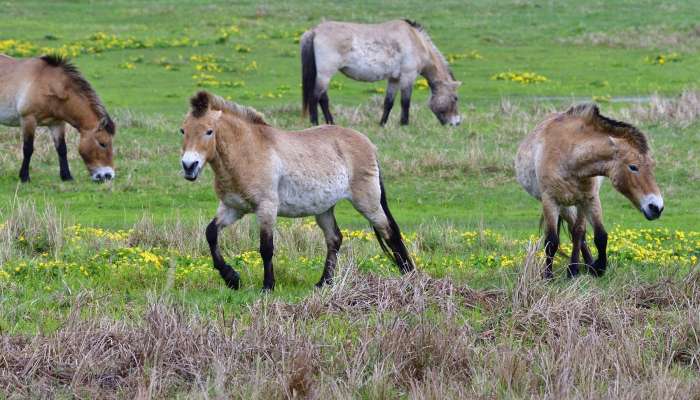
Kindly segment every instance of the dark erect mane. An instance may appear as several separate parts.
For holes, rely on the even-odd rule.
[[[196,118],[204,116],[209,109],[217,110],[232,114],[253,124],[264,125],[268,125],[261,113],[251,107],[243,106],[233,102],[228,101],[221,97],[210,93],[206,91],[200,91],[190,99],[191,111],[191,115]]]
[[[597,105],[592,103],[585,103],[572,106],[566,112],[568,115],[581,117],[600,127],[612,136],[625,139],[641,152],[642,154],[646,154],[649,150],[647,138],[641,131],[631,124],[609,118],[601,114]]]
[[[100,127],[113,136],[115,133],[115,126],[112,120],[101,101],[99,97],[89,83],[83,76],[74,64],[72,64],[68,58],[58,55],[53,54],[40,57],[46,64],[52,67],[59,68],[64,72],[78,93],[79,93],[87,99],[93,112],[97,115],[100,121]]]
[[[407,23],[412,27],[420,31],[423,31],[424,29],[422,25],[421,24],[414,20],[407,19],[403,19],[403,21]]]

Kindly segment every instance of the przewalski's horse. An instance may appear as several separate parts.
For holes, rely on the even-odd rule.
[[[327,126],[296,132],[288,132],[269,126],[258,112],[251,108],[238,105],[206,92],[200,92],[191,99],[191,109],[185,119],[181,130],[183,134],[182,163],[185,178],[194,181],[208,162],[215,173],[215,190],[220,202],[216,216],[207,227],[206,234],[214,265],[228,286],[234,289],[239,288],[239,274],[226,264],[219,251],[217,243],[219,231],[249,213],[255,213],[260,227],[260,251],[264,265],[263,289],[274,289],[273,263],[273,229],[278,216],[295,218],[314,215],[325,237],[327,253],[323,274],[317,286],[331,282],[342,237],[334,216],[334,205],[342,199],[349,199],[353,205],[372,224],[382,249],[389,254],[388,247],[402,274],[411,271],[414,265],[402,240],[400,230],[389,210],[374,145],[364,135],[349,129],[333,126]]]
[[[35,130],[37,126],[46,126],[50,129],[59,158],[60,174],[62,180],[71,180],[65,138],[65,122],[76,128],[80,132],[79,152],[85,163],[93,180],[98,181],[108,180],[114,178],[112,139],[115,133],[115,126],[100,99],[91,86],[74,65],[68,59],[58,56],[50,55],[37,58],[16,59],[0,54],[0,124],[21,127],[23,138],[23,160],[19,175],[22,182],[29,181],[29,163],[33,153]]]
[[[320,104],[326,123],[333,124],[327,91],[331,78],[338,70],[352,79],[369,82],[388,80],[381,125],[386,123],[393,105],[397,90],[401,89],[402,125],[408,124],[410,103],[413,85],[419,74],[425,77],[431,89],[430,108],[442,124],[457,125],[461,122],[458,106],[457,89],[462,82],[455,81],[446,61],[423,28],[415,22],[406,20],[396,20],[378,24],[361,24],[341,22],[324,22],[304,33],[301,40],[303,110],[304,116],[308,111],[312,125],[318,125],[317,105]]]
[[[546,277],[552,278],[552,263],[559,244],[558,227],[562,220],[568,224],[572,237],[573,250],[568,271],[570,277],[579,273],[579,252],[583,253],[584,260],[590,272],[597,276],[603,275],[607,266],[606,250],[607,244],[607,234],[604,228],[599,192],[603,177],[609,177],[614,188],[625,196],[650,220],[659,218],[665,206],[653,173],[655,164],[650,154],[646,136],[636,128],[626,123],[613,120],[601,115],[597,106],[593,104],[583,104],[572,107],[565,112],[552,115],[542,122],[520,144],[515,163],[518,181],[528,193],[542,202],[545,234]],[[594,228],[594,241],[598,251],[598,259],[594,262],[585,242],[586,218]]]

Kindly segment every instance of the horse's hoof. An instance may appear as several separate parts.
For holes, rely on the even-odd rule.
[[[542,278],[546,280],[553,280],[554,276],[553,272],[551,270],[547,270],[542,273]]]
[[[235,290],[238,290],[240,286],[240,276],[237,272],[227,265],[229,272],[221,274],[228,288]]]
[[[65,176],[63,175],[61,175],[61,180],[65,182],[69,181],[73,181],[73,178],[70,174]]]
[[[579,275],[579,269],[578,264],[570,264],[567,269],[567,277],[570,278],[574,278]]]
[[[261,290],[262,293],[270,293],[274,291],[274,285],[270,286],[266,285],[264,285]]]
[[[20,175],[20,180],[22,183],[26,183],[30,182],[30,178],[27,174],[27,176],[24,176]]]
[[[596,277],[600,277],[604,275],[606,270],[607,264],[603,262],[602,263],[600,259],[598,260],[594,261],[593,266],[589,267],[589,271],[592,275]]]

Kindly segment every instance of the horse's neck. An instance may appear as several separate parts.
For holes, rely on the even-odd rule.
[[[100,117],[95,112],[87,99],[82,96],[74,94],[68,101],[63,103],[62,109],[60,112],[64,120],[81,132],[95,130],[100,122]]]
[[[426,41],[425,46],[428,50],[425,61],[420,73],[424,76],[429,83],[436,81],[447,81],[451,80],[449,71],[442,57],[434,46],[425,39],[422,39]]]
[[[238,166],[244,167],[248,158],[258,153],[256,137],[256,133],[249,124],[237,118],[234,120],[225,121],[224,129],[219,129],[217,133],[216,155],[211,163],[212,168],[218,178],[229,180],[231,179],[236,180],[239,175]]]
[[[602,135],[588,143],[577,146],[575,150],[570,155],[570,162],[569,164],[574,175],[580,178],[587,178],[597,176],[608,176],[611,167],[614,160],[614,152],[607,143],[608,138]]]

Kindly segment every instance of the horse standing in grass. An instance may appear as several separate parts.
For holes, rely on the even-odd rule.
[[[35,130],[37,126],[46,126],[50,129],[59,158],[60,176],[63,181],[72,179],[68,164],[65,137],[66,122],[76,128],[80,134],[79,153],[83,159],[94,181],[111,180],[115,175],[112,159],[112,139],[115,133],[115,125],[95,92],[76,67],[63,57],[50,55],[37,58],[17,59],[0,54],[0,124],[21,127],[23,139],[23,160],[19,175],[22,182],[30,181],[29,166],[34,147]]]
[[[572,237],[573,250],[568,271],[568,276],[576,276],[579,272],[579,253],[581,252],[589,271],[596,276],[603,275],[607,266],[606,250],[608,233],[604,230],[599,192],[603,177],[609,177],[613,187],[629,199],[644,215],[648,220],[659,218],[664,208],[664,203],[653,174],[654,162],[650,154],[646,137],[634,126],[607,118],[601,114],[595,104],[583,104],[572,107],[565,112],[552,115],[542,122],[522,142],[518,150],[515,164],[518,180],[528,193],[542,202],[545,237],[546,268],[545,277],[552,278],[552,263],[559,244],[559,226],[562,220],[567,223]],[[585,241],[586,218],[594,228],[594,241],[598,251],[598,259],[594,262]]]
[[[389,254],[388,247],[402,274],[411,271],[414,265],[402,240],[400,230],[389,210],[374,145],[364,135],[349,129],[333,126],[327,126],[296,132],[287,132],[269,126],[258,112],[251,108],[241,106],[206,92],[199,92],[191,101],[191,108],[180,131],[184,136],[181,160],[185,179],[195,181],[207,162],[215,172],[215,190],[220,201],[217,214],[206,229],[206,235],[215,267],[230,288],[239,289],[239,274],[226,264],[218,249],[218,234],[222,228],[235,222],[247,213],[255,213],[260,227],[260,251],[264,266],[263,290],[272,290],[275,284],[272,261],[273,251],[273,229],[278,216],[295,218],[313,215],[324,234],[327,247],[327,254],[323,274],[316,286],[331,283],[342,238],[334,214],[334,204],[343,199],[349,199],[355,208],[372,224],[382,249]]]
[[[462,82],[455,81],[446,61],[423,28],[415,22],[406,20],[396,20],[378,24],[361,24],[341,22],[324,22],[304,33],[300,41],[301,47],[303,106],[304,116],[308,111],[312,125],[318,125],[317,105],[320,104],[326,123],[333,124],[333,118],[330,112],[327,90],[332,76],[339,70],[351,79],[369,82],[388,80],[381,125],[386,123],[393,105],[396,92],[401,90],[401,125],[408,125],[411,94],[414,82],[419,75],[425,77],[431,89],[430,108],[442,124],[457,125],[461,122],[458,106],[457,89]]]

